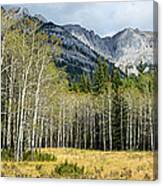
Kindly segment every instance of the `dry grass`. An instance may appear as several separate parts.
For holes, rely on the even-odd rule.
[[[154,157],[152,152],[127,152],[123,151],[119,152],[115,151],[115,152],[88,150],[71,149],[65,148],[66,149],[60,148],[51,148],[53,149],[47,148],[49,149],[42,149],[42,153],[53,153],[57,157],[57,161],[53,162],[11,162],[2,162],[2,176],[11,177],[30,177],[59,178],[63,178],[55,172],[55,166],[65,162],[66,160],[70,163],[76,163],[80,167],[84,167],[84,174],[77,178],[96,179],[120,179],[125,180],[123,179],[136,180],[155,180],[154,171]],[[71,178],[70,176],[65,178]]]

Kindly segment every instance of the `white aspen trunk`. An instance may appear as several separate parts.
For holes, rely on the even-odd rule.
[[[79,130],[78,126],[79,128],[78,124],[79,126],[78,121],[78,101],[76,101],[76,135],[75,144],[75,148],[79,147],[78,146],[79,141],[78,143],[79,139],[78,141],[79,135]]]
[[[60,147],[60,126],[58,126],[57,141],[57,147]]]
[[[134,147],[133,147],[135,151],[136,147],[136,116],[134,112],[133,113],[133,129],[134,127],[133,132],[133,143]]]
[[[93,126],[93,110],[91,105],[90,112],[90,139],[91,137],[90,142],[90,148],[93,149],[93,137],[94,133]]]
[[[44,124],[44,118],[42,116],[41,121],[40,126],[41,124],[40,128],[41,126],[40,130],[39,141],[39,150],[41,153],[42,143],[43,134]]]
[[[84,116],[85,114],[84,123],[84,149],[88,148],[87,147],[87,105],[85,109],[85,113]]]
[[[21,88],[19,85],[19,89],[18,102],[17,115],[16,127],[17,135],[18,135],[19,130],[19,126],[20,114],[21,100]]]
[[[16,113],[17,112],[13,113],[13,134],[12,135],[13,139],[13,143],[14,147],[13,145],[14,153],[14,158],[16,158],[16,150],[17,140],[16,135],[17,137],[16,124]]]
[[[7,147],[6,146],[6,142],[7,134],[6,136],[7,132],[6,128],[7,124],[7,108],[6,107],[7,103],[7,99],[5,96],[5,111],[4,115],[5,113],[4,120],[3,129],[2,127],[3,131],[3,140],[2,138],[3,148]],[[8,91],[7,85],[8,87],[7,79],[6,77],[5,90],[6,95],[7,93],[7,89]]]
[[[129,111],[128,109],[127,116],[126,129],[126,150],[130,149],[129,148],[129,128],[130,124],[129,126],[130,122],[130,118]]]
[[[62,122],[63,120],[62,125],[62,137],[63,135],[62,140],[62,146],[64,149],[65,145],[65,102],[63,99],[62,106],[63,106],[62,113]]]
[[[6,119],[7,115],[7,112],[4,117],[5,118],[4,121],[3,128],[2,129],[3,133],[2,146],[4,149],[6,146],[6,137],[7,137],[6,133],[6,129],[7,117]]]
[[[104,99],[103,101],[103,105],[102,118],[103,134],[103,150],[106,151],[106,139],[105,126],[105,108]]]
[[[150,133],[150,137],[151,141],[150,142],[151,150],[154,151],[154,140],[153,129],[152,116],[152,105],[150,100],[149,103],[149,119]]]
[[[70,128],[69,125],[66,131],[66,141],[65,144],[66,142],[66,147],[69,147],[69,143],[70,133]]]
[[[71,124],[70,128],[71,126],[70,131],[70,137],[71,141],[70,139],[71,143],[71,147],[73,147],[73,126],[71,122]]]
[[[70,146],[73,147],[73,123],[72,118],[73,118],[72,114],[73,110],[73,104],[71,104],[70,118]]]
[[[46,118],[45,132],[45,148],[49,147],[48,146],[48,122]]]
[[[78,130],[79,134],[78,139],[78,146],[81,150],[82,146],[82,134],[81,121],[79,120],[80,116],[79,118],[80,115],[78,114]],[[80,112],[80,108],[79,106],[78,113],[81,113]],[[79,101],[79,103],[80,103],[80,102]],[[82,104],[82,103],[81,102],[81,104]],[[83,115],[84,115],[84,114],[83,113]],[[84,119],[84,118],[83,117],[83,119]]]
[[[62,110],[61,101],[60,103],[59,115],[59,119],[58,130],[57,143],[57,147],[60,147],[60,141],[61,131],[62,117]]]
[[[35,101],[34,110],[34,114],[32,126],[32,139],[31,143],[32,153],[32,161],[33,159],[34,152],[35,146],[35,129],[37,124],[38,108],[40,97],[39,93],[40,95],[41,81],[41,80],[45,65],[45,58],[43,55],[43,60],[42,62],[40,71],[38,76],[37,87],[35,95]]]
[[[22,80],[23,83],[24,81],[23,86],[22,92],[21,103],[21,109],[20,120],[19,131],[18,135],[17,150],[17,161],[19,161],[20,149],[20,145],[22,145],[23,141],[22,142],[23,138],[23,123],[24,109],[24,105],[26,94],[27,85],[28,81],[29,72],[31,68],[31,66],[33,62],[33,57],[34,41],[34,36],[33,34],[32,50],[31,58],[28,65],[26,70],[22,77],[23,77]],[[24,65],[25,58],[23,55],[23,63]],[[24,45],[24,38],[23,40],[23,47]]]
[[[130,104],[130,112],[129,110],[130,114],[130,118],[129,123],[130,129],[129,133],[130,131],[130,150],[134,149],[133,148],[133,129],[132,116],[132,109]]]
[[[121,97],[120,110],[120,123],[121,137],[121,150],[124,150],[124,145],[123,132],[123,108],[122,99]]]
[[[98,113],[99,125],[99,146],[100,150],[102,146],[101,143],[102,145],[102,128],[101,124],[102,126],[101,117],[101,113]]]
[[[93,117],[93,148],[96,148],[96,125],[95,120],[96,122],[95,117],[95,112],[94,110]]]
[[[52,149],[53,145],[53,119],[51,117],[50,122],[50,146]]]
[[[137,147],[135,148],[139,149],[140,147],[141,142],[140,141],[141,125],[142,117],[142,110],[141,105],[139,102],[139,106],[138,117],[138,124],[137,128],[138,126],[137,137]]]
[[[143,135],[143,149],[145,152],[146,148],[146,109],[147,111],[146,106],[145,104],[144,109],[144,122]]]
[[[8,109],[8,114],[7,129],[7,148],[9,148],[10,150],[11,146],[11,125],[12,113],[12,109],[13,93],[13,61],[14,63],[13,58],[12,56],[11,63],[10,77],[9,88],[9,94]]]
[[[111,104],[111,99],[110,96],[108,102],[109,106],[108,104],[109,108],[109,150],[113,151],[112,150],[112,127],[111,114],[112,105]]]

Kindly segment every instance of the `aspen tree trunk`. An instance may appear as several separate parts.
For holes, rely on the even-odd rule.
[[[13,113],[13,132],[12,136],[13,140],[13,146],[14,154],[14,158],[16,158],[16,150],[17,140],[16,135],[17,137],[16,124],[16,113],[17,112]]]
[[[41,153],[42,143],[43,134],[44,124],[44,118],[42,116],[41,121],[40,126],[41,124],[40,128],[41,126],[40,130],[39,141],[39,150]]]
[[[150,142],[151,150],[154,151],[154,141],[153,130],[152,117],[152,108],[151,101],[149,101],[149,119],[150,133],[150,137],[151,141]]]
[[[7,147],[6,146],[6,139],[7,135],[6,134],[6,127],[7,121],[6,123],[7,117],[6,119],[7,115],[6,113],[4,117],[5,118],[2,130],[3,132],[2,145],[3,148]]]
[[[58,126],[57,141],[57,147],[60,147],[60,127],[62,126]]]
[[[146,106],[145,104],[144,109],[144,122],[143,135],[143,149],[145,152],[146,148],[146,109],[147,111]]]
[[[129,133],[130,131],[130,150],[134,149],[133,148],[133,125],[132,120],[133,122],[132,118],[133,120],[132,115],[132,109],[130,104],[129,114],[130,112],[130,118],[129,123],[130,129]]]
[[[122,99],[121,97],[120,108],[120,123],[121,137],[121,150],[124,150],[124,143],[123,134],[124,136],[123,131],[123,110]]]
[[[79,134],[79,130],[78,126],[79,128],[78,124],[79,126],[78,121],[78,101],[76,101],[76,135],[75,144],[75,148],[79,147],[78,146],[79,141],[78,143]]]
[[[109,107],[109,150],[113,151],[112,150],[112,125],[111,116],[112,104],[111,106],[112,102],[111,104],[111,99],[110,96],[108,101]]]
[[[103,100],[103,106],[102,119],[103,133],[103,150],[106,151],[106,139],[105,126],[105,109],[104,98]]]
[[[96,124],[95,121],[96,123],[95,116],[96,118],[95,112],[94,110],[93,117],[93,148],[96,148]]]
[[[142,115],[142,110],[141,105],[139,102],[139,106],[138,117],[138,125],[137,138],[137,147],[135,148],[139,149],[140,147],[141,141],[140,143],[141,129]]]
[[[62,147],[65,147],[65,102],[63,99],[62,105],[63,109],[62,110],[62,122],[63,120],[62,125]]]
[[[73,104],[71,105],[70,118],[70,147],[73,147],[73,124],[72,117],[73,113],[72,115],[73,109]]]
[[[6,142],[7,134],[6,136],[7,132],[7,129],[6,131],[7,127],[7,105],[6,107],[7,103],[7,97],[6,99],[7,95],[6,95],[5,96],[5,108],[4,113],[5,111],[4,115],[5,113],[4,118],[4,122],[2,130],[3,132],[3,134],[2,145],[4,149],[6,146]],[[5,93],[8,94],[7,93],[8,87],[7,89],[8,85],[8,82],[6,77],[5,86]]]
[[[13,61],[14,63],[13,58],[12,56],[11,63],[10,77],[9,84],[9,96],[8,100],[9,98],[8,105],[8,112],[7,117],[8,115],[7,128],[7,148],[9,148],[10,150],[11,146],[11,125],[12,113],[12,109],[13,93]]]
[[[85,109],[85,113],[84,116],[85,114],[84,123],[84,149],[88,148],[87,147],[87,113],[88,115],[87,111],[88,113],[87,109],[87,105]]]
[[[27,148],[30,152],[31,148],[31,132],[30,119],[28,118],[27,125],[28,125],[27,128]],[[29,110],[28,109],[27,114],[28,116],[31,115],[31,111]]]
[[[60,147],[60,141],[61,131],[62,117],[62,109],[61,102],[60,100],[60,105],[59,114],[59,118],[58,131],[57,143],[57,147]]]
[[[18,103],[17,114],[16,127],[17,134],[18,136],[19,128],[20,114],[21,100],[21,88],[19,84],[19,88],[18,99]]]
[[[102,126],[101,117],[102,119],[101,113],[98,114],[99,124],[99,148],[102,149]]]
[[[133,147],[135,151],[136,147],[136,116],[134,112],[133,113],[133,145],[135,147]]]
[[[37,83],[37,87],[35,95],[35,101],[34,110],[34,114],[32,126],[32,139],[31,143],[32,153],[32,161],[34,157],[35,139],[35,130],[37,123],[38,110],[38,106],[40,98],[40,94],[39,96],[40,92],[41,84],[41,80],[45,65],[45,57],[43,57],[43,61],[41,65],[41,68],[39,74]]]
[[[52,148],[53,147],[53,119],[52,118],[50,119],[50,146]],[[52,116],[51,116],[52,117]]]
[[[45,148],[49,147],[48,146],[48,123],[46,118],[45,132]]]
[[[69,125],[66,131],[66,142],[65,140],[66,147],[69,147],[69,142],[70,134],[70,130]]]
[[[82,146],[82,124],[81,126],[82,121],[80,121],[80,117],[79,116],[81,115],[78,114],[78,130],[79,134],[78,139],[78,146],[81,150]],[[79,106],[78,112],[80,112],[80,108]],[[83,114],[83,121],[84,119],[84,112]],[[82,104],[82,103],[81,102],[81,104]]]
[[[32,52],[30,60],[26,70],[25,71],[25,75],[24,73],[22,77],[22,81],[23,83],[24,81],[22,90],[21,105],[21,109],[20,120],[19,131],[18,135],[17,150],[17,161],[19,161],[20,149],[20,145],[22,145],[23,141],[23,123],[24,109],[24,105],[26,94],[27,85],[28,81],[29,72],[31,68],[31,66],[33,62],[33,58],[34,42],[35,39],[33,38],[35,37],[33,34],[32,50]],[[24,38],[25,40],[24,35],[24,33],[23,36],[23,47],[24,45],[24,41],[25,43]],[[25,57],[25,56],[23,56],[23,63],[24,65]]]
[[[129,109],[127,112],[127,116],[126,129],[126,150],[130,149],[129,148],[129,128],[130,124],[129,126],[130,122],[130,120]]]
[[[71,124],[70,128],[71,126],[70,131],[70,138],[71,144],[70,142],[71,145],[69,146],[73,147],[73,124],[71,122]]]
[[[140,130],[140,140],[141,146],[140,144],[142,150],[143,148],[143,118],[144,120],[143,115],[144,114],[143,105],[141,108],[141,117]]]
[[[90,113],[90,149],[93,149],[93,137],[94,133],[93,124],[93,117],[94,119],[93,115],[93,110],[91,105],[91,111],[92,113]]]

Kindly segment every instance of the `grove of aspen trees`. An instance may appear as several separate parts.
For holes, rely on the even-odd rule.
[[[122,150],[131,151],[153,151],[157,149],[157,135],[155,131],[157,131],[157,103],[155,98],[156,86],[156,76],[154,71],[144,73],[144,69],[143,62],[139,67],[139,76],[126,76],[122,77],[120,70],[113,68],[111,74],[108,69],[109,67],[108,63],[109,59],[103,60],[99,57],[95,71],[91,75],[83,73],[78,81],[71,81],[64,69],[56,67],[55,62],[55,57],[61,54],[61,40],[54,36],[49,36],[44,33],[38,31],[39,26],[36,20],[25,19],[23,23],[4,17],[2,11],[2,50],[1,81],[1,145],[3,150],[10,151],[13,159],[18,161],[23,160],[24,152],[31,151],[31,160],[35,151],[45,147],[58,148],[58,147],[101,150],[106,151],[118,151]]]

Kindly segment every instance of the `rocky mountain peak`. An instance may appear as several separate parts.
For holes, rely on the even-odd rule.
[[[35,14],[34,17],[35,17],[40,21],[44,23],[48,22],[47,21],[47,19],[43,16],[40,14]]]

